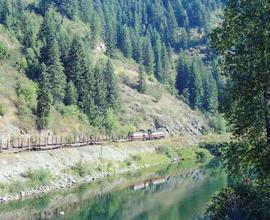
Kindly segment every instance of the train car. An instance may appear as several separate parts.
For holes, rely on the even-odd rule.
[[[150,130],[146,131],[142,130],[141,131],[133,133],[132,132],[129,136],[129,139],[133,141],[142,141],[151,140],[164,139],[165,137],[165,133],[161,131],[156,131],[154,132]]]
[[[157,132],[153,132],[149,133],[149,138],[150,140],[165,139],[165,133],[162,131],[155,131]]]
[[[147,138],[147,134],[144,132],[134,132],[136,133],[131,133],[129,136],[129,138],[133,141],[140,141],[148,139]]]

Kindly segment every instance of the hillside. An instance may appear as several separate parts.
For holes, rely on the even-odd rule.
[[[121,98],[123,105],[121,109],[120,120],[121,126],[134,130],[152,128],[164,128],[171,134],[200,134],[207,128],[207,124],[202,114],[192,110],[188,106],[165,90],[161,84],[155,80],[154,81],[146,80],[149,87],[146,94],[138,93],[135,87],[138,80],[138,66],[136,63],[123,60],[114,60],[114,64],[120,87]],[[4,108],[5,114],[0,117],[0,136],[2,140],[23,135],[34,135],[37,133],[34,114],[29,111],[30,105],[36,106],[36,101],[36,85],[21,72],[17,70],[19,59],[7,62],[2,61],[0,69],[1,73],[0,78],[0,84],[1,104]],[[87,132],[88,128],[88,123],[82,124],[80,117],[82,113],[78,113],[78,115],[74,115],[71,108],[67,116],[61,114],[61,110],[54,109],[52,115],[49,126],[49,130],[56,134],[67,135]],[[11,40],[4,31],[3,26],[0,35],[3,40],[10,50],[12,55],[19,57],[23,55],[20,52],[20,44]],[[23,94],[18,95],[16,89],[18,82],[23,88]],[[24,113],[22,108],[26,108]],[[100,55],[106,56],[101,53]]]
[[[79,8],[75,5],[76,13],[68,3],[61,4],[56,1],[11,1],[1,0],[0,21],[0,64],[0,139],[4,140],[25,135],[31,136],[39,134],[74,135],[100,133],[124,134],[141,129],[162,129],[168,134],[183,134],[196,135],[213,131],[213,124],[208,120],[217,116],[218,82],[213,76],[212,69],[204,63],[202,59],[208,59],[208,63],[213,61],[207,48],[206,34],[212,20],[216,20],[214,13],[208,20],[207,16],[220,8],[221,1],[198,2],[176,1],[169,3],[165,1],[157,1],[152,5],[148,2],[130,3],[139,8],[136,13],[143,18],[140,6],[149,8],[148,19],[126,26],[124,20],[115,20],[117,16],[125,17],[129,13],[127,7],[119,8],[120,4],[127,4],[120,1],[113,1],[111,5],[95,1],[79,1]],[[162,23],[162,18],[168,27],[170,21],[165,19],[168,12],[175,24],[172,36],[163,36],[164,31]],[[187,82],[181,81],[180,84],[187,85],[188,91],[182,94],[178,87],[179,83],[179,74],[187,73],[189,78]],[[184,72],[179,68],[182,55],[187,56],[190,61],[186,63],[188,71]],[[177,18],[177,9],[182,3],[186,16]],[[152,16],[158,16],[154,13],[161,13],[162,17],[161,22],[155,23]],[[109,14],[105,10],[111,10],[113,19],[109,20]],[[159,12],[152,8],[155,4],[159,5]],[[178,39],[174,36],[180,32],[184,35]],[[183,18],[190,19],[188,23],[181,23]],[[88,11],[83,11],[82,6],[83,2]],[[109,39],[113,34],[117,39]],[[132,16],[126,19],[127,25]],[[192,7],[196,8],[196,13],[191,10]],[[103,10],[96,12],[93,8]],[[185,55],[181,54],[184,48]],[[144,23],[150,26],[145,27]]]

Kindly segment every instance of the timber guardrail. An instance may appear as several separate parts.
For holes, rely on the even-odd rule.
[[[65,147],[79,147],[91,145],[100,145],[109,142],[113,141],[122,142],[131,141],[128,136],[118,136],[106,135],[104,136],[94,136],[96,137],[88,136],[78,136],[74,137],[68,136],[69,137],[55,136],[48,136],[44,137],[44,136],[24,138],[11,138],[5,141],[0,141],[0,152],[10,151],[11,152],[31,151],[36,150],[48,150],[60,148]]]

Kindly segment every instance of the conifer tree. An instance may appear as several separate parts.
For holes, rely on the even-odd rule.
[[[141,64],[140,63],[139,72],[139,78],[137,88],[138,92],[145,94],[144,93],[146,92],[147,86],[146,81],[146,77],[144,71],[143,65]]]
[[[73,82],[71,81],[67,84],[66,91],[64,102],[67,105],[75,105],[77,104],[78,96],[77,90]]]
[[[95,85],[93,93],[94,97],[94,102],[97,109],[97,110],[95,113],[95,122],[94,124],[99,127],[103,125],[105,121],[105,118],[107,110],[108,103],[107,102],[107,95],[106,84],[104,78],[104,64],[100,62],[98,63],[97,63],[94,69],[94,73]]]
[[[144,43],[144,55],[143,53],[144,60],[143,58],[144,62],[145,69],[148,75],[153,75],[154,73],[154,54],[152,46],[150,40],[149,41],[148,37]]]
[[[86,79],[89,74],[89,66],[87,62],[85,53],[83,45],[83,43],[80,37],[76,36],[75,37],[74,39],[73,39],[69,53],[68,60],[65,71],[67,76],[68,81],[72,81],[75,85],[78,93],[78,102],[82,102],[83,100],[83,96],[85,92],[85,87]]]
[[[114,110],[118,108],[119,108],[118,105],[119,94],[118,87],[116,79],[114,72],[113,64],[112,64],[111,60],[108,60],[105,66],[104,71],[104,78],[106,85],[106,89],[107,97],[106,95],[107,105],[108,107],[114,109]]]
[[[105,41],[106,49],[106,53],[109,57],[113,57],[114,53],[115,55],[116,43],[116,38],[114,30],[112,21],[107,21],[106,24]]]
[[[39,130],[46,129],[48,126],[48,120],[49,118],[52,101],[52,99],[49,88],[49,80],[48,73],[46,69],[46,67],[43,63],[42,68],[42,70],[39,81],[38,85],[39,85],[38,89],[37,104],[37,127]]]
[[[194,110],[197,106],[197,108],[201,108],[203,91],[202,76],[201,77],[200,67],[197,62],[198,62],[197,60],[193,60],[191,72],[190,76],[189,89],[189,101],[190,105]]]
[[[214,113],[217,111],[218,107],[218,92],[216,83],[211,72],[208,72],[204,80],[204,89],[203,106],[204,110],[205,110],[208,112]]]

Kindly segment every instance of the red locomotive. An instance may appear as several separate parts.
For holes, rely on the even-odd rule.
[[[146,130],[140,130],[139,132],[131,133],[129,135],[129,139],[133,141],[142,141],[151,140],[164,139],[165,137],[165,133],[162,131],[154,131],[150,130],[144,131]]]

